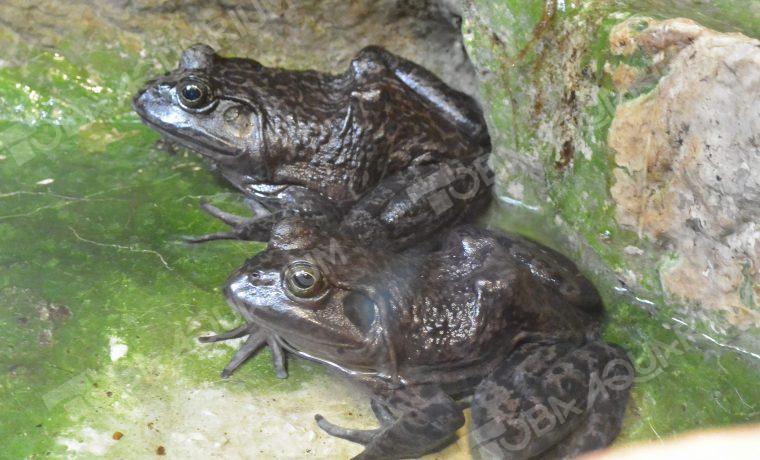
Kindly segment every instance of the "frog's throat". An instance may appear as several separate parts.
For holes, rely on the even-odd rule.
[[[275,336],[279,343],[286,351],[307,360],[321,364],[338,372],[360,380],[374,380],[379,379],[397,386],[408,383],[396,373],[392,373],[379,371],[359,371],[345,367],[330,361],[310,354],[298,349],[290,344],[280,336]]]
[[[398,355],[393,342],[390,337],[391,325],[389,307],[385,299],[381,299],[382,305],[376,305],[379,310],[379,317],[381,324],[381,329],[380,333],[385,346],[388,351],[388,369],[391,382],[396,385],[400,384],[400,378],[398,370]],[[382,298],[382,296],[377,297]]]

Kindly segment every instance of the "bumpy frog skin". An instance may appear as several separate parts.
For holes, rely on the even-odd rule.
[[[178,68],[149,82],[135,97],[132,105],[143,121],[166,137],[210,158],[228,181],[257,202],[255,219],[242,219],[205,204],[204,209],[233,227],[231,231],[198,238],[194,241],[221,239],[245,239],[267,241],[273,222],[290,215],[318,215],[340,220],[346,233],[403,246],[422,239],[474,213],[488,201],[492,175],[485,162],[491,143],[480,108],[472,98],[452,89],[422,67],[377,47],[364,48],[352,61],[347,71],[339,75],[265,67],[254,60],[220,57],[207,45],[196,45],[183,52]]]
[[[482,458],[565,458],[608,445],[619,432],[634,371],[624,351],[597,338],[603,307],[596,290],[568,259],[546,248],[523,239],[469,226],[454,227],[434,249],[418,247],[402,253],[380,252],[345,239],[337,239],[302,221],[289,219],[275,225],[269,247],[251,259],[227,281],[225,294],[230,304],[246,320],[244,325],[228,333],[202,339],[205,343],[248,335],[246,342],[223,372],[225,377],[266,344],[271,348],[278,377],[286,377],[285,352],[318,362],[368,386],[373,391],[372,406],[381,427],[370,430],[344,429],[316,415],[318,425],[330,434],[365,445],[361,459],[415,457],[442,447],[464,423],[462,409],[454,400],[472,394],[471,444]]]

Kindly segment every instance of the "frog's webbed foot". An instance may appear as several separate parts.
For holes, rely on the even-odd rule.
[[[571,342],[547,342],[523,343],[477,387],[472,404],[473,427],[471,433],[474,447],[483,458],[526,459],[548,454],[552,458],[565,458],[606,446],[611,443],[619,432],[633,377],[633,368],[625,352],[620,348],[598,341],[582,344]]]
[[[283,379],[287,377],[286,365],[284,352],[275,335],[268,331],[259,327],[254,324],[247,323],[227,332],[217,335],[201,337],[198,340],[203,343],[210,343],[238,338],[248,335],[248,337],[244,343],[236,353],[221,373],[221,378],[226,378],[233,374],[245,361],[256,354],[266,344],[271,350],[275,372],[277,377]]]
[[[273,215],[262,208],[256,207],[256,203],[250,203],[256,215],[252,218],[247,218],[224,211],[206,201],[202,201],[200,206],[206,213],[230,226],[231,230],[223,232],[218,232],[195,237],[184,238],[186,242],[195,244],[205,242],[217,240],[235,240],[258,241],[266,241],[268,237],[275,220]]]
[[[399,388],[383,401],[373,398],[372,409],[381,424],[380,428],[367,430],[347,429],[330,423],[320,415],[315,416],[318,426],[330,435],[364,445],[366,449],[354,459],[372,459],[417,457],[431,451],[452,438],[456,430],[464,424],[464,418],[461,410],[452,399],[439,388],[434,386]]]

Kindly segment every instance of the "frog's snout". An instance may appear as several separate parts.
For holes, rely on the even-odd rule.
[[[147,86],[139,90],[132,100],[132,106],[133,110],[139,114],[143,119],[149,112],[148,108],[151,106],[151,101],[156,97],[150,93],[155,90],[153,90],[150,81]]]
[[[224,296],[231,308],[238,313],[249,322],[253,320],[249,307],[245,301],[245,293],[250,291],[251,285],[246,274],[239,271],[231,276],[225,284],[223,291]]]
[[[161,78],[150,80],[133,96],[132,105],[133,109],[144,119],[156,119],[172,105],[171,89],[172,85]]]

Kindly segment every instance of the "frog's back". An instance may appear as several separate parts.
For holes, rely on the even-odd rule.
[[[602,302],[596,290],[569,259],[549,249],[516,236],[498,233],[470,226],[461,226],[451,231],[443,248],[431,256],[427,268],[426,286],[415,295],[405,335],[408,339],[402,355],[411,366],[422,365],[439,369],[468,367],[502,359],[523,336],[538,334],[552,334],[558,336],[582,337],[595,332],[603,311]]]

